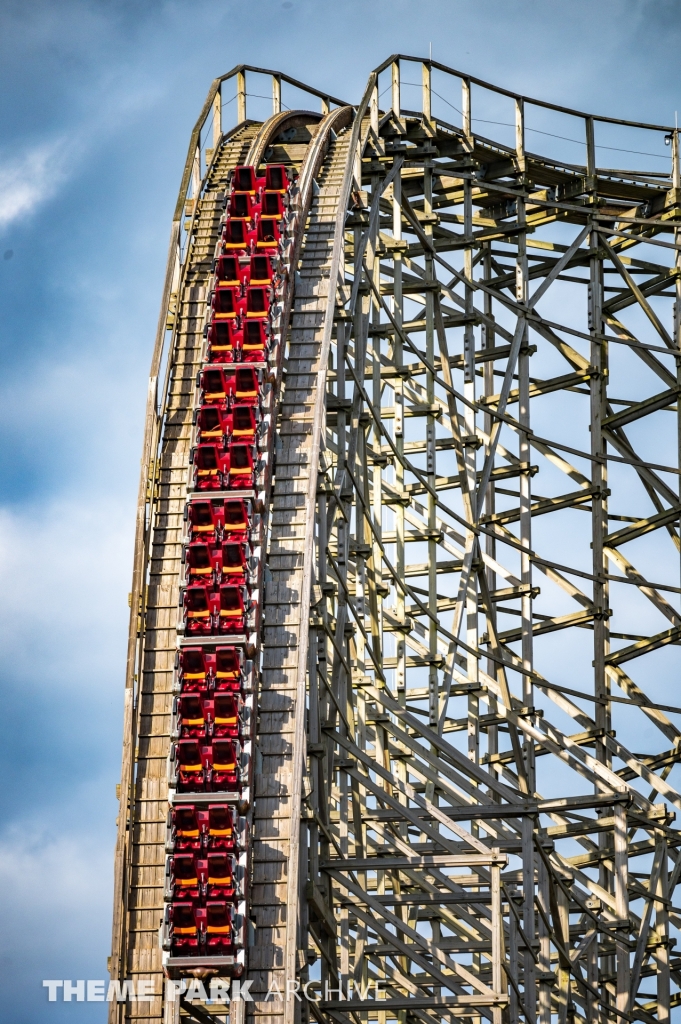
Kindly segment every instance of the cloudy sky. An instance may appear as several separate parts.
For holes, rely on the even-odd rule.
[[[369,71],[393,51],[433,56],[447,64],[526,94],[621,117],[670,123],[681,104],[678,69],[681,35],[681,4],[676,0],[290,0],[50,0],[0,0],[0,430],[3,661],[2,815],[0,819],[0,874],[5,891],[1,959],[5,1006],[12,1024],[44,1024],[51,1020],[104,1021],[105,1008],[96,1004],[47,1005],[42,978],[104,978],[109,947],[116,780],[119,774],[123,679],[135,501],[146,385],[172,213],[191,128],[213,77],[241,62],[276,68],[351,101],[359,99]]]

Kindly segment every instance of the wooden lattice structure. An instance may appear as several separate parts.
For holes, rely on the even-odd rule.
[[[168,970],[157,936],[163,913],[168,761],[182,533],[192,435],[193,382],[200,360],[222,192],[235,165],[281,163],[300,173],[281,326],[282,363],[272,376],[273,468],[263,508],[262,624],[255,643],[254,782],[245,815],[250,831],[243,961],[253,1000],[232,1002],[232,1017],[265,1024],[436,1021],[667,1022],[681,998],[675,895],[681,864],[674,767],[679,759],[680,540],[681,190],[678,129],[588,115],[509,93],[431,61],[394,56],[373,73],[356,108],[315,91],[322,113],[282,112],[282,88],[305,88],[280,74],[240,67],[214,84],[193,136],[176,215],[150,387],[132,597],[111,977],[152,979],[158,997],[150,1003],[112,1003],[112,1020],[223,1021],[228,1004],[162,996],[162,976],[208,979],[220,971]],[[270,74],[275,112],[270,120],[247,119],[247,79]],[[540,157],[569,121],[573,158]],[[237,126],[221,132],[230,85],[236,85]],[[604,168],[616,155],[636,169]]]

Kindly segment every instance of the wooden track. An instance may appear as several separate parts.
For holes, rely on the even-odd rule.
[[[203,347],[206,289],[222,211],[222,196],[229,170],[244,160],[259,125],[246,125],[222,143],[195,213],[194,228],[177,303],[176,339],[157,480],[157,513],[153,534],[145,616],[143,676],[140,691],[139,724],[134,797],[132,840],[129,855],[123,977],[151,979],[160,992],[161,952],[158,939],[159,925],[163,910],[163,888],[167,807],[166,761],[168,756],[172,675],[175,661],[182,520],[185,502],[195,379]],[[125,1003],[125,1020],[161,1020],[164,1014],[160,998],[151,1003]]]
[[[286,991],[286,977],[296,977],[300,791],[305,745],[304,717],[309,605],[312,518],[319,452],[319,424],[315,435],[315,414],[319,415],[318,377],[328,356],[328,345],[324,346],[338,207],[348,154],[349,136],[346,128],[330,146],[306,224],[301,260],[298,267],[285,376],[277,426],[276,471],[272,505],[265,606],[259,728],[256,748],[257,768],[251,907],[256,933],[247,958],[255,1003],[248,1004],[249,1020],[284,1021],[283,1003],[263,998],[270,988]]]

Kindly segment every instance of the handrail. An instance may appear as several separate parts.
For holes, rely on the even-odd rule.
[[[421,58],[396,52],[374,70],[373,74],[377,76],[397,61],[407,61],[420,64],[437,69],[471,83],[518,101],[552,110],[588,120],[650,130],[672,133],[678,130],[673,126],[626,120],[585,112],[514,92],[453,68],[429,58]]]
[[[200,137],[200,133],[206,122],[218,91],[223,83],[246,72],[268,75],[293,86],[328,103],[332,103],[338,106],[347,106],[347,102],[328,93],[309,86],[296,79],[281,72],[249,65],[241,64],[236,66],[224,75],[214,79],[209,89],[205,102],[194,126],[190,139],[187,158],[185,163],[173,220],[180,221],[193,166],[197,144]]]

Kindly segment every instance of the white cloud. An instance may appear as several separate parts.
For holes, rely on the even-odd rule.
[[[34,212],[40,205],[52,196],[65,176],[65,162],[66,140],[63,139],[35,146],[19,156],[0,163],[0,228]]]

